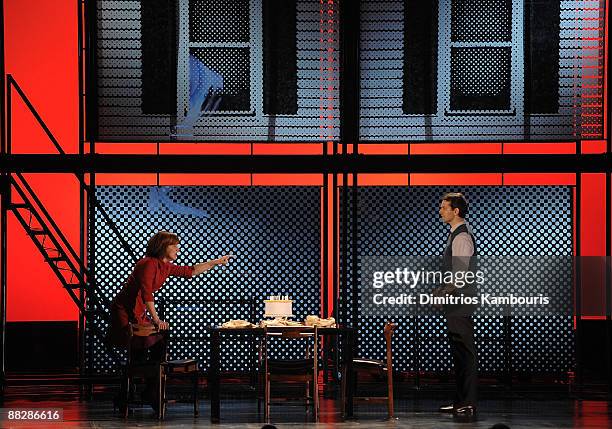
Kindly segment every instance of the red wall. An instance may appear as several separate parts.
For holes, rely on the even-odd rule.
[[[78,61],[77,0],[4,0],[6,74],[12,74],[66,152],[78,152]],[[9,216],[7,317],[9,321],[77,320],[79,314],[71,300],[13,216]],[[28,175],[31,184],[69,240],[78,248],[79,228],[78,191],[76,180],[70,175]],[[15,93],[13,99],[13,153],[56,153],[54,148]]]
[[[606,313],[605,296],[605,276],[606,262],[604,257],[606,253],[606,227],[605,218],[611,214],[606,213],[606,175],[602,173],[584,173],[581,178],[580,211],[581,215],[580,222],[580,243],[582,290],[582,316],[593,318],[605,318]]]

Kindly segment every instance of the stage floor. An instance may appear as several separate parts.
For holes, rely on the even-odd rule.
[[[603,399],[583,400],[570,399],[555,392],[554,399],[539,395],[516,397],[509,399],[483,399],[480,403],[478,416],[474,422],[460,421],[436,411],[443,402],[440,398],[414,399],[401,399],[396,401],[397,420],[387,421],[385,404],[356,404],[354,420],[341,421],[337,400],[324,398],[321,402],[320,422],[315,425],[309,412],[306,416],[304,406],[299,404],[279,404],[272,407],[272,423],[279,428],[301,428],[306,427],[358,429],[399,428],[462,428],[489,428],[499,422],[513,428],[612,428],[612,402]],[[18,427],[95,428],[130,428],[135,427],[158,428],[192,428],[207,427],[247,429],[261,428],[263,416],[257,413],[257,400],[252,398],[234,399],[223,399],[221,406],[222,420],[220,424],[211,425],[209,418],[209,402],[205,400],[200,401],[200,416],[194,419],[190,404],[180,403],[169,404],[165,422],[159,423],[149,406],[136,407],[128,419],[121,418],[113,411],[112,400],[108,393],[96,393],[92,401],[79,401],[75,388],[57,387],[45,392],[44,388],[23,387],[9,387],[3,408],[63,408],[65,421],[56,423],[29,423],[11,424],[0,422],[2,428]]]

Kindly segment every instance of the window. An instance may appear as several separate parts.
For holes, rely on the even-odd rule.
[[[517,115],[522,116],[523,92],[523,57],[521,32],[515,30],[522,21],[522,2],[514,0],[453,0],[449,2],[440,2],[441,19],[440,24],[440,80],[446,115]]]
[[[261,94],[253,89],[261,86],[261,77],[253,72],[253,64],[257,64],[261,56],[261,44],[252,43],[260,38],[261,30],[261,20],[252,20],[251,17],[261,15],[261,11],[255,10],[260,2],[252,2],[248,0],[179,0],[179,30],[178,41],[179,45],[178,76],[178,103],[177,122],[189,122],[192,127],[202,114],[253,114],[257,107],[261,105]]]

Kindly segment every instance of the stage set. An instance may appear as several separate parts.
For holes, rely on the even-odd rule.
[[[259,427],[473,428],[612,428],[612,225],[611,149],[608,101],[608,0],[3,0],[2,95],[0,175],[0,337],[1,427]]]

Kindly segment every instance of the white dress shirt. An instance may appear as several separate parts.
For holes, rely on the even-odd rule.
[[[463,271],[467,271],[469,267],[470,257],[474,255],[474,247],[473,242],[470,236],[467,232],[462,232],[456,236],[452,243],[452,266],[453,272]],[[458,224],[451,228],[451,233],[455,231],[459,226],[465,224],[469,232],[472,233],[471,227],[465,222]]]

